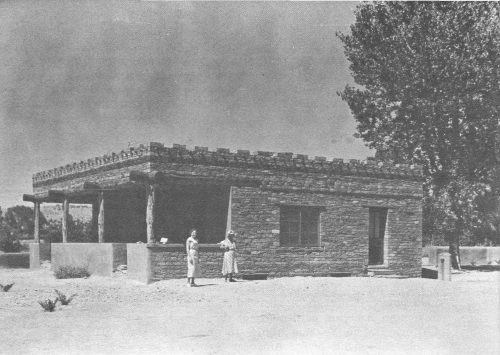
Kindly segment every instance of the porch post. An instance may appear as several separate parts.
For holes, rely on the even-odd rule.
[[[233,188],[231,185],[229,195],[228,208],[226,226],[226,235],[228,234],[229,230],[232,230],[232,196]]]
[[[39,201],[35,201],[34,204],[34,239],[35,243],[39,243],[40,242],[39,233],[40,213],[40,203]]]
[[[146,185],[147,203],[146,216],[147,238],[147,243],[154,243],[155,241],[154,229],[155,225],[154,221],[155,199],[156,192],[157,186],[153,184]]]
[[[69,202],[67,197],[65,197],[63,201],[63,206],[62,225],[62,241],[63,243],[67,243],[68,237],[67,224],[69,212]]]
[[[98,218],[97,216],[98,242],[100,243],[104,243],[105,222],[104,201],[104,194],[102,191],[98,192]]]
[[[92,203],[92,222],[91,227],[92,239],[94,240],[98,240],[98,223],[99,205],[98,196],[99,192],[98,192],[95,199]]]

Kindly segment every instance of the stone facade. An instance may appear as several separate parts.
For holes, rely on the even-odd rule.
[[[369,211],[374,208],[387,210],[387,220],[385,228],[383,266],[400,275],[418,277],[421,272],[421,219],[422,175],[421,168],[369,160],[365,162],[353,160],[347,162],[337,159],[329,161],[322,157],[310,157],[288,153],[258,152],[254,154],[244,151],[230,152],[227,148],[211,152],[201,146],[191,150],[179,145],[169,148],[157,143],[141,147],[36,174],[33,178],[34,195],[43,201],[63,195],[80,202],[93,203],[95,197],[89,188],[105,192],[106,242],[146,242],[146,192],[137,179],[131,179],[135,171],[151,177],[146,184],[158,186],[157,201],[165,200],[173,189],[216,185],[226,187],[230,198],[226,211],[220,203],[215,208],[226,217],[228,226],[237,232],[238,260],[241,274],[264,273],[273,276],[326,274],[336,272],[349,272],[355,275],[362,274],[368,262],[370,224]],[[280,218],[282,206],[319,208],[318,243],[312,246],[283,246],[280,242]],[[183,244],[166,247],[149,245],[150,274],[153,281],[168,278],[184,277],[186,273],[186,258]],[[202,247],[201,261],[205,276],[219,276],[223,256],[215,245]],[[171,215],[164,211],[176,207],[158,203],[160,207],[155,213],[164,223],[156,221],[157,231],[164,227],[167,233],[170,225],[175,223],[180,215]],[[211,236],[210,243],[223,240],[224,234]]]

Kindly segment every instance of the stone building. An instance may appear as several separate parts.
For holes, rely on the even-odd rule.
[[[290,153],[250,152],[243,150],[231,153],[228,148],[211,151],[202,146],[191,150],[176,144],[170,148],[158,143],[151,144],[33,174],[33,195],[25,195],[24,199],[35,203],[35,221],[39,213],[40,203],[57,202],[63,205],[62,227],[63,243],[52,243],[52,265],[83,263],[98,273],[109,274],[118,264],[127,263],[130,277],[148,282],[162,279],[184,277],[186,273],[185,241],[190,228],[197,228],[201,246],[200,252],[204,277],[219,276],[222,255],[216,243],[222,241],[228,229],[236,230],[239,268],[242,274],[266,274],[270,276],[303,275],[329,275],[338,273],[363,274],[368,270],[412,277],[421,276],[421,220],[422,168],[378,162],[372,159],[366,161],[314,158]],[[66,227],[70,203],[93,205],[93,235],[95,243],[72,243]],[[168,238],[168,244],[159,244],[160,238]],[[36,224],[35,239],[39,238]]]

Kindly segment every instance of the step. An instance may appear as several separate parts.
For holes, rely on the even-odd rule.
[[[394,270],[385,268],[368,268],[368,272],[370,273],[371,272],[375,274],[376,275],[389,275],[396,274],[396,272]]]
[[[399,275],[393,274],[386,274],[382,275],[374,275],[373,278],[381,278],[398,279],[402,279],[409,278],[406,276]]]

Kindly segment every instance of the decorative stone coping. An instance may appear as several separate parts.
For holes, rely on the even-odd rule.
[[[153,243],[149,243],[145,246],[150,249],[158,249],[165,252],[174,252],[181,251],[185,252],[186,248],[185,244],[176,243],[166,244]],[[218,244],[198,244],[199,246],[200,251],[206,250],[207,251],[223,251]]]
[[[231,152],[228,148],[218,148],[213,152],[206,147],[195,146],[192,150],[183,145],[175,144],[171,147],[166,147],[160,143],[153,142],[137,147],[131,147],[118,153],[112,153],[33,174],[33,185],[45,181],[73,175],[83,172],[108,168],[112,168],[117,165],[132,164],[136,162],[161,162],[216,166],[242,167],[243,168],[314,172],[338,175],[371,176],[398,179],[423,180],[422,166],[402,164],[395,164],[385,161],[378,161],[373,158],[369,158],[365,161],[351,159],[347,161],[340,159],[329,160],[321,156],[310,157],[302,154],[284,153],[277,153],[262,151],[258,151],[252,154],[247,150],[239,150]]]

